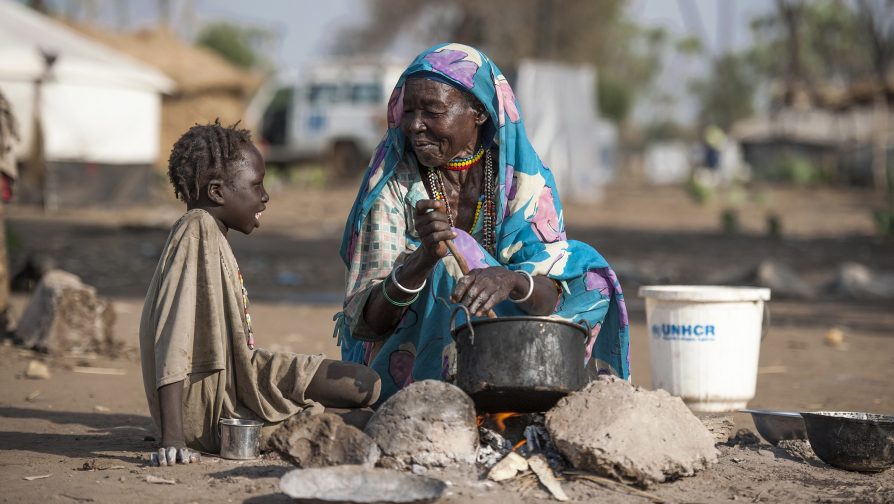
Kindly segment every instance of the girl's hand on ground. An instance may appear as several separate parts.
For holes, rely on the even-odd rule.
[[[497,266],[472,270],[458,280],[451,298],[452,302],[459,302],[467,306],[472,314],[479,316],[483,316],[497,304],[508,298],[514,287],[519,275],[503,267]]]
[[[150,466],[154,467],[165,466],[173,466],[177,464],[181,464],[200,463],[201,459],[199,453],[188,449],[189,448],[162,447],[155,452],[151,453],[150,460]]]

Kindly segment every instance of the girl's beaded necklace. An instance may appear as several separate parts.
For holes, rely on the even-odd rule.
[[[251,322],[251,317],[249,311],[249,300],[247,290],[244,284],[244,279],[241,270],[237,270],[241,288],[245,320],[247,344],[250,349],[254,350],[255,342]]]

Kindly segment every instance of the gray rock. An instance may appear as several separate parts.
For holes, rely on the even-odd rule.
[[[426,466],[446,466],[456,463],[475,464],[479,441],[474,406],[471,398],[456,386],[440,381],[426,380],[412,384],[385,401],[370,420],[365,430],[376,442],[382,450],[383,456],[380,464],[387,467],[401,468],[414,464]]]
[[[773,294],[774,298],[778,297],[796,299],[811,299],[815,297],[816,293],[814,288],[810,285],[802,280],[798,274],[792,269],[786,266],[771,260],[765,260],[760,263],[756,269],[755,274],[755,281],[759,286],[770,288]]]
[[[285,474],[280,480],[280,490],[296,502],[311,503],[367,503],[429,503],[438,500],[444,493],[448,484],[441,480],[429,477],[404,473],[386,469],[343,466],[339,467],[304,469],[296,469]]]
[[[714,438],[678,397],[672,397],[664,390],[648,391],[633,387],[624,381],[612,378],[602,378],[589,384],[582,390],[564,398],[546,414],[546,425],[558,450],[578,469],[590,471],[643,486],[691,475],[717,461],[717,452],[714,446]]]
[[[850,262],[846,262],[841,265],[837,273],[836,284],[836,289],[840,295],[850,298],[859,299],[885,299],[894,298],[894,275],[888,274],[880,274],[861,264]]]
[[[114,339],[113,328],[116,317],[113,307],[108,300],[98,297],[94,288],[83,283],[76,275],[60,270],[54,270],[45,274],[38,284],[16,328],[15,342],[21,346],[51,352],[64,352],[69,351],[114,354],[121,350],[122,344]]]
[[[358,429],[345,423],[338,415],[326,413],[315,415],[299,414],[287,420],[269,437],[268,446],[279,453],[286,459],[301,468],[310,468],[343,465],[359,465],[369,467],[373,467],[380,457],[380,450],[374,441],[367,435]]]

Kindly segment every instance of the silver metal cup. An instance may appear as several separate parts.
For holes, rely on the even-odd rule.
[[[259,442],[261,430],[263,423],[255,420],[222,418],[219,425],[220,433],[220,457],[228,459],[244,460],[257,458],[259,454]]]

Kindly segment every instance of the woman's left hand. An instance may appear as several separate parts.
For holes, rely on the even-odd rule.
[[[477,316],[483,316],[496,305],[507,298],[521,277],[520,275],[503,267],[497,266],[472,270],[457,281],[451,298],[453,302],[461,303],[468,307],[471,313]]]

